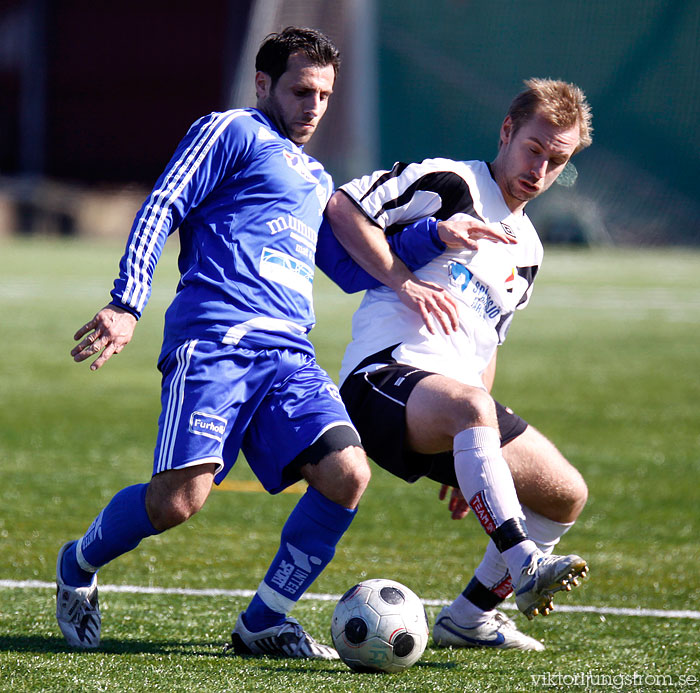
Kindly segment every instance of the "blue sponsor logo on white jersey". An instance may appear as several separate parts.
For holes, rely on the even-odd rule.
[[[465,291],[473,276],[472,272],[465,266],[460,263],[454,261],[450,261],[448,267],[449,275],[451,284],[459,288],[463,291]]]
[[[458,288],[465,294],[469,288],[472,296],[471,304],[465,296],[465,300],[475,312],[485,319],[495,319],[501,312],[501,308],[491,295],[488,286],[479,281],[467,267],[458,262],[450,261],[448,268],[450,285]]]

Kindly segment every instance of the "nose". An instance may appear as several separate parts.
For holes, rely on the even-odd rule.
[[[304,108],[305,114],[315,117],[320,113],[321,102],[321,98],[320,94],[316,93],[311,93],[307,98],[304,104]]]
[[[531,174],[538,179],[544,178],[547,170],[548,160],[544,157],[539,157],[532,161]]]

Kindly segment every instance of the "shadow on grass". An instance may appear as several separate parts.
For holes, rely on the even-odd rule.
[[[0,636],[0,652],[63,653],[92,655],[107,654],[176,654],[186,656],[223,656],[224,642],[216,643],[197,641],[163,641],[159,642],[136,640],[103,639],[99,648],[82,650],[70,647],[61,637],[30,636],[21,635],[17,636]]]
[[[356,672],[345,666],[341,669],[337,669],[334,667],[343,662],[333,661],[334,669],[319,670],[318,666],[298,667],[294,668],[293,673],[300,674],[312,674],[321,671],[325,673],[344,674],[351,674],[355,676],[374,677],[381,679],[385,677],[392,677],[395,675],[382,672]],[[454,669],[459,667],[459,664],[452,662],[419,662],[410,668],[430,670],[441,670],[445,671]],[[274,661],[270,658],[272,663],[261,665],[259,669],[272,673],[281,673],[288,674],[293,672],[286,665],[274,666]]]

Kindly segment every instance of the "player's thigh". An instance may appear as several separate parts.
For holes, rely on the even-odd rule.
[[[162,407],[154,456],[153,476],[169,471],[211,463],[215,464],[218,482],[235,462],[245,430],[250,419],[276,377],[277,364],[266,351],[247,349],[200,340],[193,340],[182,345],[166,356],[160,365],[163,376],[161,397]]]
[[[281,370],[277,385],[270,390],[257,409],[244,436],[242,449],[250,466],[265,488],[273,494],[303,478],[302,467],[318,465],[326,469],[325,458],[331,455],[331,466],[335,459],[332,454],[350,447],[358,448],[355,452],[343,456],[346,466],[358,468],[358,479],[365,475],[366,461],[360,446],[360,438],[352,423],[340,397],[337,386],[309,355],[290,352],[285,355],[285,369]]]
[[[406,444],[406,403],[417,383],[431,374],[399,363],[392,363],[370,372],[361,372],[350,375],[343,383],[340,392],[349,414],[360,435],[367,454],[374,462],[392,474],[410,483],[429,474],[433,466],[432,456],[421,456],[411,452]]]
[[[587,487],[580,473],[561,453],[556,446],[534,427],[529,425],[522,434],[510,441],[502,448],[503,454],[510,468],[520,502],[534,511],[559,522],[572,522],[577,518],[584,506],[587,498]]]
[[[433,454],[452,450],[454,435],[467,428],[477,426],[498,427],[494,400],[484,390],[467,385],[441,375],[434,374],[421,380],[414,388],[406,404],[407,443],[410,449],[421,454]]]

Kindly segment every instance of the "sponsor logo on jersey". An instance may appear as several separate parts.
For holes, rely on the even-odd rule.
[[[315,556],[310,555],[300,550],[287,542],[286,547],[292,559],[292,563],[282,559],[270,582],[282,591],[294,596],[301,588],[313,569],[312,564],[317,566],[322,564],[321,559]]]
[[[500,223],[505,234],[510,237],[517,240],[517,236],[514,230],[509,226],[502,222],[500,222]]]
[[[448,262],[449,281],[452,286],[461,290],[465,295],[465,300],[475,312],[483,318],[492,320],[499,316],[501,309],[491,295],[488,286],[479,281],[467,267],[460,263],[455,261]],[[470,303],[466,295],[469,290],[471,293],[472,299]]]
[[[265,247],[262,251],[259,270],[262,277],[297,291],[310,299],[312,294],[313,268],[304,262],[287,254],[271,248]]]
[[[288,166],[309,183],[317,184],[319,181],[308,168],[302,156],[299,154],[284,150],[283,155]]]
[[[331,383],[325,384],[325,389],[332,398],[342,403],[342,400],[338,387]]]
[[[465,291],[473,276],[472,272],[464,265],[458,262],[450,261],[448,267],[450,282],[453,286],[460,288],[463,291]]]
[[[472,497],[469,503],[470,506],[487,533],[490,534],[494,532],[497,527],[494,516],[486,500],[484,491],[480,491]]]
[[[283,231],[289,231],[292,237],[304,243],[315,250],[318,236],[318,231],[293,215],[287,214],[265,222],[270,231],[270,235],[274,236]]]
[[[257,137],[260,140],[266,141],[267,140],[272,140],[276,138],[273,135],[268,129],[261,125],[258,130]]]
[[[201,435],[222,442],[227,426],[227,420],[221,417],[203,412],[196,411],[191,414],[189,425],[189,431],[196,435]]]

